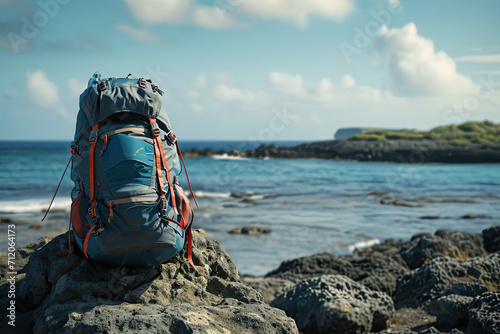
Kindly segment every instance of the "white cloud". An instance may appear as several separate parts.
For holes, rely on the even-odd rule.
[[[193,9],[192,14],[192,18],[195,24],[203,28],[212,29],[225,29],[233,27],[240,27],[244,25],[239,22],[233,17],[226,13],[222,14],[220,8],[214,7],[198,7]]]
[[[306,26],[310,16],[322,17],[339,21],[343,19],[349,14],[355,10],[354,0],[338,0],[334,1],[314,0],[305,1],[297,0],[256,0],[248,1],[240,0],[235,6],[235,10],[240,11],[251,16],[264,19],[277,19],[291,21],[302,27]]]
[[[343,76],[340,81],[342,85],[342,86],[347,87],[354,87],[355,85],[355,81],[353,77],[347,74]]]
[[[275,88],[281,92],[286,94],[298,96],[304,96],[306,92],[304,84],[303,79],[300,75],[292,75],[284,73],[272,72],[269,76],[269,81],[271,86]]]
[[[234,27],[241,27],[245,25],[239,18],[250,19],[275,19],[294,22],[301,27],[305,27],[308,23],[309,18],[313,16],[326,18],[331,20],[340,21],[355,10],[354,0],[337,0],[333,1],[315,0],[306,1],[298,0],[241,0],[213,2],[213,6],[202,6],[198,0],[124,0],[135,18],[144,24],[158,24],[162,23],[173,24],[193,24],[208,29],[224,29]]]
[[[482,55],[464,56],[456,58],[455,59],[456,61],[461,62],[466,62],[487,63],[500,63],[500,54],[495,54],[493,55]]]
[[[26,79],[26,86],[29,96],[30,100],[37,106],[45,108],[55,108],[60,107],[61,103],[59,94],[58,89],[54,83],[47,79],[44,72],[40,70],[33,72],[27,72]]]
[[[318,81],[307,81],[300,75],[294,75],[285,73],[273,72],[269,74],[269,90],[274,94],[268,94],[274,97],[280,95],[283,99],[307,103],[313,103],[311,106],[322,108],[330,108],[339,103],[350,103],[347,101],[364,100],[369,101],[372,103],[377,103],[385,99],[395,99],[390,91],[382,91],[376,88],[365,86],[357,86],[353,77],[348,74],[344,75],[337,83],[328,78],[323,78]]]
[[[213,94],[215,98],[221,101],[228,102],[254,103],[258,103],[260,99],[264,99],[266,95],[262,92],[253,92],[249,90],[240,89],[236,87],[221,83],[216,85],[213,90]]]
[[[126,24],[116,24],[114,27],[115,30],[122,32],[126,34],[135,40],[141,42],[145,43],[156,44],[161,41],[161,37],[157,33],[150,30],[146,28],[134,28]]]
[[[380,27],[375,43],[375,51],[380,61],[388,64],[391,87],[395,94],[410,96],[453,94],[466,94],[472,92],[475,86],[469,78],[460,74],[456,70],[456,62],[443,51],[436,52],[432,40],[419,36],[415,24],[411,23],[399,29],[389,29],[385,26]]]
[[[125,1],[133,15],[136,19],[146,24],[168,23],[173,24],[182,23],[185,19],[192,2],[191,0],[143,0],[139,1],[135,0],[125,0]]]
[[[452,95],[418,96],[397,96],[389,89],[361,85],[349,74],[336,78],[325,77],[312,80],[299,74],[274,71],[268,74],[267,81],[263,80],[261,87],[250,88],[236,84],[228,74],[218,74],[213,79],[202,74],[186,83],[180,83],[172,89],[172,94],[167,101],[176,130],[181,135],[184,130],[188,134],[192,129],[192,120],[195,116],[199,124],[211,124],[196,132],[196,138],[206,138],[219,139],[220,134],[224,133],[225,138],[242,139],[258,137],[261,130],[269,129],[276,114],[272,110],[282,110],[286,105],[296,121],[291,121],[282,127],[279,123],[279,132],[272,132],[275,139],[297,139],[300,133],[300,139],[330,139],[337,128],[352,126],[366,126],[394,128],[412,128],[427,129],[438,125],[485,119],[499,121],[500,91],[489,91],[486,85],[480,92],[478,103],[471,108],[471,103],[475,102],[476,95],[458,96]],[[491,86],[495,86],[499,81],[491,76]],[[220,120],[213,124],[213,119]]]

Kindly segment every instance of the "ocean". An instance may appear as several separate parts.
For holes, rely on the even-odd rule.
[[[438,229],[449,229],[479,233],[484,229],[499,222],[500,192],[500,164],[405,164],[318,160],[314,159],[251,159],[216,156],[212,158],[185,159],[191,182],[200,207],[195,211],[194,228],[202,228],[222,245],[234,260],[241,274],[262,275],[275,268],[283,261],[324,251],[332,252],[337,255],[352,253],[353,249],[369,246],[390,238],[407,240],[415,233],[433,233]],[[69,158],[69,142],[1,141],[0,146],[0,217],[16,222],[16,247],[23,247],[41,237],[63,233],[67,230],[69,220],[70,192],[73,185],[68,172],[62,183],[52,211],[44,222],[40,221]],[[258,147],[258,142],[218,141],[183,141],[180,148],[210,148],[214,150],[248,149]],[[252,226],[271,229],[272,233],[256,236],[227,233],[235,227]],[[1,224],[0,254],[7,253],[7,224]],[[301,142],[274,142],[279,146],[291,146]],[[185,177],[180,175],[181,186],[188,190]]]

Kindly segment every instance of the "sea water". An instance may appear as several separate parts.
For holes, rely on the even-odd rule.
[[[281,261],[325,251],[338,255],[351,253],[354,249],[369,246],[390,238],[408,240],[414,233],[433,233],[439,228],[479,233],[484,229],[499,222],[500,192],[500,164],[408,164],[335,161],[312,159],[259,159],[233,158],[222,155],[211,158],[185,159],[191,182],[200,207],[195,210],[194,228],[202,228],[222,245],[235,261],[240,273],[261,275],[277,267]],[[70,156],[67,142],[0,142],[0,216],[18,222],[16,240],[17,247],[24,246],[43,236],[58,235],[66,230],[69,222],[70,192],[73,185],[68,173],[63,181],[51,213],[44,222],[39,222]],[[249,149],[259,145],[255,142],[216,142],[184,141],[181,148],[210,148],[214,150]],[[270,229],[271,233],[257,236],[230,234],[231,229],[244,226],[252,226]],[[0,240],[0,253],[5,253],[7,248],[6,224],[1,224],[0,231],[5,235]],[[183,174],[180,179],[183,189],[188,189]],[[464,219],[465,215],[481,215],[482,218]],[[297,144],[297,142],[276,142],[281,146]]]

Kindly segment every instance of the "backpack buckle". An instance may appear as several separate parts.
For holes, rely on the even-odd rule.
[[[91,130],[89,138],[89,142],[92,144],[95,144],[97,141],[99,133],[99,130],[97,129],[95,130]]]
[[[70,147],[70,152],[75,155],[76,154],[80,155],[81,154],[81,150],[80,152],[79,149],[78,145],[72,144]]]
[[[158,94],[163,95],[164,92],[157,86],[151,83],[152,89],[155,92],[160,93]]]
[[[177,139],[176,137],[171,130],[165,135],[165,140],[166,140],[168,145],[170,146],[176,143]]]
[[[101,92],[107,89],[106,83],[105,80],[103,80],[99,82],[98,87],[99,92]]]
[[[159,127],[157,123],[156,122],[152,123],[154,122],[150,123],[151,125],[152,133],[153,133],[155,137],[158,137],[159,136],[161,132]]]
[[[90,207],[88,212],[91,219],[95,226],[99,221],[99,217],[98,214],[97,205],[94,205]]]
[[[160,200],[160,211],[163,217],[164,216],[165,216],[167,208],[167,202],[165,197],[161,197]]]

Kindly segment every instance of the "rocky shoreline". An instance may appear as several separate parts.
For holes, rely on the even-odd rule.
[[[193,230],[193,259],[198,265],[196,271],[187,263],[185,251],[163,265],[163,273],[151,282],[142,283],[154,274],[150,268],[109,268],[87,260],[76,250],[67,258],[68,249],[67,234],[51,238],[44,238],[16,251],[16,331],[2,320],[0,331],[4,333],[12,332],[59,333],[88,332],[109,333],[122,332],[145,333],[355,333],[500,333],[500,226],[493,226],[478,234],[440,229],[433,234],[416,234],[408,241],[387,240],[381,244],[357,251],[352,255],[336,256],[328,252],[286,261],[263,277],[240,277],[233,261],[220,245],[202,230]],[[0,307],[9,307],[6,257],[2,257],[0,269],[2,279]]]
[[[279,158],[290,159],[309,158],[339,160],[368,161],[405,163],[500,163],[500,144],[494,143],[475,144],[467,146],[456,145],[443,140],[425,139],[397,139],[380,141],[347,139],[349,140],[335,140],[307,143],[291,147],[278,147],[274,145],[262,145],[255,149],[243,151],[234,150],[229,152],[221,151],[190,149],[183,153],[185,157],[211,157],[225,154],[229,157],[262,158]]]

